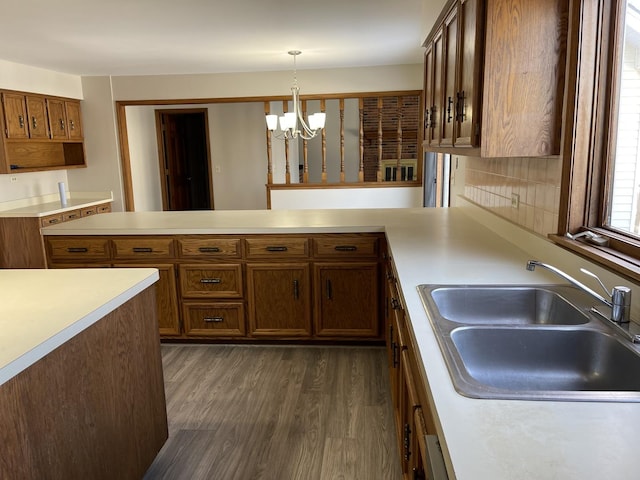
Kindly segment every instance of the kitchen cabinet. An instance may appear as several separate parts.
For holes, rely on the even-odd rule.
[[[176,267],[172,264],[149,262],[151,263],[121,263],[113,264],[113,268],[157,268],[159,273],[159,280],[155,283],[156,293],[155,299],[159,331],[160,335],[167,337],[177,336],[181,334],[180,320],[178,309],[178,300],[176,284]]]
[[[47,96],[25,92],[7,91],[0,91],[2,103],[1,127],[4,134],[0,136],[0,174],[59,169],[86,167],[83,137],[80,101],[73,99]]]
[[[18,139],[25,139],[29,138],[28,131],[27,114],[25,96],[20,94],[15,94],[3,92],[2,96],[3,116],[5,124],[5,134],[7,138]]]
[[[525,0],[487,0],[487,27],[485,41],[485,56],[484,73],[482,157],[515,157],[556,155],[560,153],[560,145],[566,53],[568,1],[556,0],[543,0],[532,2]]]
[[[120,267],[141,265],[162,269],[158,288],[161,337],[188,339],[285,339],[379,341],[382,337],[380,299],[381,286],[379,254],[383,240],[383,234],[253,235],[151,235],[69,236],[47,235],[46,250],[49,266],[58,268],[78,265],[99,267],[108,264]]]
[[[49,138],[49,134],[47,114],[46,104],[43,97],[31,95],[25,95],[26,103],[27,119],[29,134],[29,138],[34,139],[45,139]]]
[[[179,266],[179,278],[183,309],[184,332],[186,336],[225,337],[242,337],[246,335],[243,295],[243,280],[241,264],[188,264]]]
[[[0,217],[0,255],[0,268],[45,268],[47,264],[43,238],[40,232],[40,228],[73,220],[80,217],[80,209],[66,211],[40,217]],[[103,212],[110,211],[110,202],[92,208],[99,209]]]
[[[425,99],[432,99],[432,107],[425,110],[425,148],[430,151],[487,157],[535,157],[559,154],[566,54],[568,2],[560,0],[544,0],[540,2],[529,2],[525,0],[450,0],[445,6],[439,20],[426,40],[424,93]],[[440,94],[438,80],[443,87]]]
[[[310,277],[309,264],[305,263],[269,263],[263,264],[251,263],[247,264],[247,275],[250,335],[257,337],[310,337],[312,332],[311,327]]]
[[[345,263],[322,263],[314,263],[315,332],[319,337],[334,336],[341,336],[365,338],[379,336],[378,287],[378,263],[374,262],[345,264]]]
[[[401,462],[403,478],[412,479],[428,478],[428,455],[426,449],[426,434],[435,435],[435,424],[428,402],[427,391],[417,367],[418,361],[416,350],[410,336],[407,316],[390,253],[386,265],[385,312],[386,338],[393,408]]]

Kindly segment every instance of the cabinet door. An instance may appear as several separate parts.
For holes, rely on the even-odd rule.
[[[567,28],[567,3],[554,0],[487,0],[486,24],[491,26],[486,32],[483,92],[483,107],[481,157],[541,157],[559,154],[562,120]]]
[[[176,336],[181,334],[180,322],[178,308],[178,301],[176,285],[176,267],[172,264],[115,264],[114,267],[119,268],[157,268],[159,272],[159,281],[155,283],[156,289],[156,304],[158,316],[159,331],[161,336]]]
[[[45,99],[42,97],[26,95],[26,101],[27,115],[28,121],[29,137],[33,139],[48,139],[49,137],[46,106]]]
[[[6,130],[5,133],[7,138],[21,138],[25,139],[28,138],[27,117],[25,97],[24,95],[17,94],[3,93],[2,97],[5,125]]]
[[[424,127],[423,138],[425,142],[430,143],[433,135],[433,127],[431,114],[433,106],[434,73],[433,50],[433,43],[429,43],[426,48],[425,52],[424,69],[424,87],[423,91],[424,111]]]
[[[52,139],[68,139],[67,128],[67,122],[65,112],[65,104],[63,100],[47,98],[47,106],[49,121],[50,131]]]
[[[455,6],[444,21],[443,42],[444,47],[443,62],[443,86],[444,90],[443,121],[443,131],[440,146],[451,146],[453,145],[456,132],[455,111],[457,89],[456,88],[457,43],[458,35],[458,13]]]
[[[463,146],[478,147],[479,139],[481,112],[481,105],[480,98],[482,91],[481,87],[483,47],[483,14],[482,3],[478,0],[461,0],[458,14],[460,30],[459,41],[458,81],[456,105],[457,134],[454,142],[456,146]]]
[[[378,284],[378,263],[318,263],[314,264],[315,316],[316,336],[350,336],[362,338],[367,337],[377,337],[379,333]]]
[[[309,337],[311,333],[309,267],[307,263],[274,263],[270,264],[247,264],[247,274],[250,335],[260,337]]]
[[[65,101],[65,105],[67,124],[68,138],[72,140],[83,140],[83,135],[81,114],[80,101]]]
[[[436,35],[433,41],[433,101],[430,118],[431,122],[431,133],[429,142],[430,146],[439,146],[442,137],[443,119],[443,105],[444,101],[443,96],[443,33],[441,29]]]

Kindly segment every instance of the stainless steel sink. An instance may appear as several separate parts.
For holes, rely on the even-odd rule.
[[[431,298],[440,315],[453,322],[469,324],[510,324],[514,325],[543,324],[555,324],[570,325],[585,324],[589,322],[589,317],[584,313],[576,308],[556,289],[540,287],[502,287],[498,288],[487,286],[472,287],[450,286],[442,286],[430,291]]]
[[[463,395],[476,398],[502,398],[507,399],[640,402],[640,352],[634,344],[589,312],[594,301],[578,289],[567,286],[500,286],[420,285],[418,288],[456,390]]]

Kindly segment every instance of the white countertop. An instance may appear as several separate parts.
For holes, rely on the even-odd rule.
[[[0,270],[0,368],[0,386],[79,333],[157,281],[159,277],[157,270],[152,268],[135,269],[127,268],[103,269]]]
[[[67,204],[64,206],[61,205],[59,194],[50,194],[5,202],[0,203],[0,217],[41,217],[65,212],[81,208],[90,207],[96,205],[113,201],[113,197],[112,192],[67,192]]]
[[[239,233],[325,233],[386,231],[412,328],[442,430],[442,435],[458,480],[525,480],[578,479],[583,480],[609,478],[619,480],[640,478],[634,449],[640,444],[640,403],[609,403],[496,400],[471,399],[460,395],[455,391],[431,326],[422,305],[416,288],[418,284],[531,283],[558,283],[558,279],[541,271],[529,272],[525,269],[526,259],[561,250],[536,236],[538,242],[546,243],[541,250],[533,251],[521,240],[533,235],[517,227],[510,225],[508,240],[483,225],[483,215],[465,208],[449,209],[327,210],[275,211],[120,213],[107,214],[44,228],[44,235],[65,235]]]

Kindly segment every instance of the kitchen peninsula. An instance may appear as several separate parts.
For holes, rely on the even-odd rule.
[[[0,270],[0,324],[3,334],[0,338],[0,431],[2,454],[0,458],[0,478],[24,479],[43,478],[140,479],[167,438],[167,423],[161,360],[154,303],[154,285],[159,275],[154,269],[20,270]]]
[[[634,449],[640,438],[636,425],[640,424],[640,404],[583,402],[494,400],[473,399],[462,396],[455,391],[431,326],[421,303],[416,287],[420,284],[469,284],[492,283],[508,284],[557,283],[557,279],[540,272],[526,272],[525,262],[532,257],[555,262],[566,258],[572,272],[576,258],[544,240],[469,204],[451,209],[382,209],[360,210],[250,211],[111,213],[44,228],[45,240],[61,236],[80,236],[263,235],[290,235],[384,233],[409,321],[409,333],[417,347],[419,372],[428,387],[430,406],[435,415],[437,433],[444,451],[449,477],[460,480],[587,479],[611,478],[632,479],[637,477]],[[578,260],[579,264],[598,271],[598,267]]]

